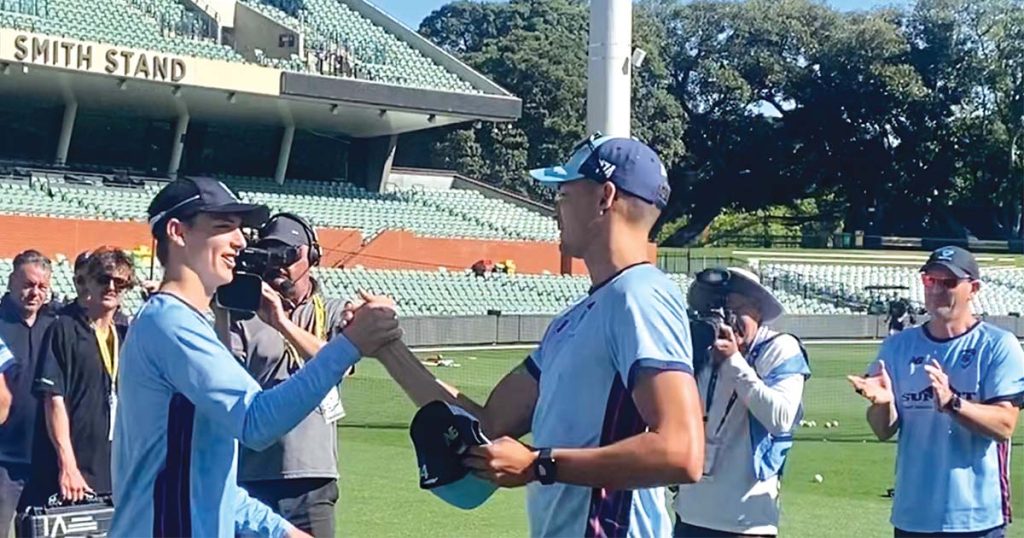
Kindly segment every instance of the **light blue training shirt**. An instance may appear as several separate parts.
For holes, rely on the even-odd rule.
[[[896,528],[911,532],[966,532],[987,530],[1009,523],[1010,507],[1009,469],[1010,445],[970,431],[949,414],[937,411],[928,373],[923,367],[936,359],[949,379],[950,387],[963,399],[976,403],[1007,401],[1019,407],[1024,403],[1024,351],[1013,334],[988,323],[979,322],[966,333],[953,339],[942,340],[932,337],[923,326],[908,329],[885,339],[869,372],[876,375],[883,361],[892,381],[899,419],[895,491],[891,522]]]
[[[552,320],[540,344],[525,363],[539,383],[539,395],[532,422],[534,446],[556,448],[590,448],[609,445],[645,431],[647,427],[634,404],[632,393],[640,369],[677,370],[692,374],[692,352],[685,302],[679,286],[655,267],[646,263],[628,267]],[[598,536],[662,537],[671,535],[672,522],[666,500],[665,488],[620,491],[563,484],[541,485],[535,482],[528,485],[527,502],[531,537]]]
[[[342,334],[332,339],[304,368],[285,382],[264,392],[219,340],[212,325],[200,312],[171,294],[156,294],[146,303],[131,326],[122,347],[112,465],[115,512],[110,537],[233,537],[237,531],[276,537],[284,535],[288,523],[236,485],[238,441],[256,450],[266,447],[307,417],[361,354]]]

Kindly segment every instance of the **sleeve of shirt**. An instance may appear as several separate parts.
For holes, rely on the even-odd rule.
[[[38,365],[33,387],[36,395],[63,396],[67,393],[68,361],[72,354],[72,340],[66,337],[63,323],[54,323],[47,330],[41,346]]]
[[[186,324],[175,324],[164,327],[154,327],[153,336],[147,340],[152,356],[165,358],[156,365],[174,389],[184,394],[196,407],[198,411],[213,419],[245,445],[256,450],[264,449],[293,428],[314,410],[331,388],[340,382],[345,371],[359,360],[360,354],[353,344],[342,335],[323,347],[316,357],[290,379],[264,392],[213,333],[213,328]]]
[[[249,496],[243,488],[238,486],[233,486],[235,493],[235,523],[236,533],[244,536],[246,532],[268,537],[277,538],[285,536],[289,526],[286,520],[274,512],[267,506]]]
[[[4,373],[16,363],[13,355],[6,343],[0,338],[0,374]]]
[[[641,369],[676,370],[693,374],[692,350],[687,313],[681,296],[656,286],[644,286],[636,291],[624,294],[621,304],[613,306],[614,310],[608,318],[609,324],[605,332],[615,365],[621,378],[628,389],[633,391],[636,375]]]
[[[1007,401],[1018,407],[1024,407],[1024,351],[1014,335],[1006,332],[992,349],[991,359],[982,373],[980,398],[985,403],[992,403]]]
[[[803,351],[796,339],[787,335],[780,335],[770,345],[778,346],[777,359],[755,370],[741,354],[737,353],[723,363],[723,376],[731,376],[735,381],[737,395],[757,420],[772,434],[781,435],[791,431],[799,413],[805,379],[810,376],[810,369]]]

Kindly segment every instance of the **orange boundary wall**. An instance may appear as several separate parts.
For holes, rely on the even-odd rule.
[[[419,236],[403,231],[385,231],[363,247],[360,231],[344,229],[317,229],[325,254],[323,265],[351,267],[359,264],[368,268],[434,270],[442,266],[455,270],[464,270],[480,259],[489,259],[497,262],[512,259],[520,273],[536,274],[546,271],[559,275],[564,268],[573,274],[587,274],[582,260],[563,260],[556,243],[436,238]],[[51,257],[60,253],[72,259],[78,252],[107,244],[129,249],[152,244],[147,224],[139,222],[84,220],[29,216],[0,215],[0,257],[9,258],[28,248],[34,248]],[[656,246],[648,244],[649,260],[656,260]]]

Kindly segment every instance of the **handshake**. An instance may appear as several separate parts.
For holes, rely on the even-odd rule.
[[[341,324],[343,333],[359,350],[362,356],[371,356],[381,348],[401,338],[403,334],[397,318],[397,308],[394,300],[385,296],[371,295],[361,290],[359,299],[346,302]]]

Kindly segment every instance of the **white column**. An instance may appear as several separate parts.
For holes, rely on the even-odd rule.
[[[599,131],[607,135],[626,137],[630,136],[631,93],[632,9],[631,0],[593,0],[591,4],[588,53],[587,122],[587,134]]]
[[[168,177],[171,179],[177,179],[184,147],[184,141],[190,120],[190,116],[187,112],[183,112],[178,118],[175,127],[174,137],[172,141],[171,151],[171,155],[168,168]]]
[[[283,184],[287,170],[295,131],[295,126],[285,126],[283,134],[279,153],[279,157],[275,174],[275,181],[279,184]]]
[[[58,165],[66,164],[69,149],[78,107],[77,102],[72,98],[66,103],[62,122],[61,130],[58,142],[55,160]]]

